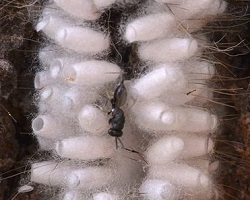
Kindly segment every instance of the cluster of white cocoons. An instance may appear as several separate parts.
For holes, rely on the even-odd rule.
[[[109,34],[100,31],[97,25],[93,28],[95,22],[107,8],[120,4],[133,3],[133,1],[109,0],[54,0],[43,9],[42,15],[36,27],[37,31],[43,32],[50,40],[51,44],[40,51],[39,56],[43,69],[35,75],[35,86],[39,93],[39,112],[32,122],[33,131],[37,138],[41,149],[55,152],[57,156],[61,157],[60,161],[52,160],[33,163],[31,169],[31,181],[59,189],[57,198],[65,200],[112,200],[135,199],[156,200],[193,199],[212,199],[214,194],[214,185],[211,174],[217,163],[210,163],[208,155],[212,153],[214,145],[209,136],[218,128],[218,121],[216,116],[203,107],[212,95],[207,83],[215,75],[215,69],[212,63],[200,59],[203,49],[201,45],[203,41],[197,38],[206,38],[200,34],[195,37],[193,33],[202,28],[208,19],[221,13],[226,9],[226,3],[221,0],[147,0],[144,4],[145,13],[135,13],[135,19],[132,15],[125,23],[123,34],[120,40],[124,42],[138,44],[138,58],[147,66],[144,74],[133,80],[125,82],[128,93],[127,104],[123,107],[126,117],[126,121],[121,140],[126,148],[133,150],[138,149],[144,159],[134,153],[126,151],[122,148],[116,148],[115,139],[108,134],[110,126],[108,122],[111,116],[107,114],[111,109],[107,111],[98,106],[98,102],[109,102],[103,95],[104,91],[108,91],[111,84],[115,85],[122,73],[121,68],[116,64],[104,59],[110,47],[112,39]],[[143,142],[143,148],[137,146]]]

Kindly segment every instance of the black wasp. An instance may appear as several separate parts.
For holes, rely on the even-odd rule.
[[[123,133],[122,129],[124,128],[125,120],[125,116],[123,111],[120,107],[124,105],[126,101],[127,97],[127,92],[126,88],[124,84],[124,80],[122,80],[116,88],[114,94],[113,98],[111,100],[112,107],[111,114],[112,114],[112,118],[109,119],[109,123],[111,127],[108,131],[109,135],[110,135],[116,139],[116,148],[118,148],[118,144],[117,142],[118,140],[121,144],[123,148],[125,148],[124,147],[120,139],[118,138],[120,137],[124,134]]]
[[[125,120],[125,116],[123,111],[120,107],[124,105],[126,102],[127,96],[127,92],[126,88],[124,84],[124,80],[122,80],[116,88],[114,94],[113,98],[111,99],[112,109],[110,113],[112,114],[112,118],[110,120],[109,118],[109,123],[111,126],[111,127],[108,131],[109,135],[113,137],[115,137],[116,144],[116,148],[118,148],[118,140],[122,147],[122,148],[130,152],[138,154],[143,160],[143,161],[147,163],[147,162],[144,157],[140,152],[130,149],[125,148],[120,138],[123,134],[122,128],[123,129],[124,128]]]

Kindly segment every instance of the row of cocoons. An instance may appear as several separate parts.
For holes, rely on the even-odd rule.
[[[213,64],[207,61],[199,59],[206,44],[206,38],[201,35],[194,36],[190,34],[200,29],[208,20],[224,11],[226,7],[225,1],[213,0],[148,0],[142,5],[145,12],[134,14],[138,17],[129,16],[127,21],[123,24],[121,41],[129,43],[138,42],[138,57],[147,67],[145,73],[133,80],[126,80],[125,84],[128,93],[127,102],[122,108],[125,113],[126,121],[121,140],[124,145],[129,151],[116,147],[114,138],[107,134],[110,127],[108,122],[111,117],[107,114],[112,108],[106,92],[110,90],[113,92],[122,73],[121,67],[106,60],[112,40],[107,33],[101,32],[99,25],[93,26],[105,10],[111,7],[123,8],[126,4],[133,4],[133,1],[97,0],[55,0],[44,8],[36,29],[42,32],[49,38],[50,44],[39,52],[39,56],[43,69],[35,75],[35,86],[39,93],[39,113],[32,123],[32,127],[42,150],[52,151],[61,157],[60,162],[53,160],[34,163],[31,170],[31,181],[43,184],[49,187],[61,188],[57,198],[67,200],[91,199],[95,200],[144,199],[156,200],[171,199],[209,199],[213,197],[214,191],[213,182],[211,177],[219,163],[210,163],[208,155],[212,153],[214,144],[208,136],[218,128],[218,122],[217,117],[206,109],[202,108],[212,96],[212,90],[207,87],[207,82],[215,75],[215,69]],[[140,153],[133,153],[135,149]]]

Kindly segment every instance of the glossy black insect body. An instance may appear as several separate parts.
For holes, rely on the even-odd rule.
[[[125,88],[123,81],[124,83],[123,79],[120,84],[119,84],[115,90],[114,95],[115,96],[111,99],[112,109],[119,108],[125,104],[127,97],[127,93],[126,86]]]
[[[109,121],[109,123],[111,126],[111,127],[108,132],[111,136],[116,137],[121,137],[123,133],[122,130],[124,127],[125,122],[125,118],[123,110],[119,108],[116,108],[116,110],[115,108],[113,112],[112,110],[112,117]]]
[[[124,105],[126,101],[127,95],[126,87],[124,85],[122,80],[121,82],[117,87],[115,90],[113,98],[111,99],[112,109],[111,111],[112,117],[109,121],[109,123],[111,127],[108,131],[109,135],[116,138],[116,148],[118,148],[117,141],[117,140],[121,143],[122,147],[123,145],[120,139],[118,138],[120,137],[124,134],[123,133],[122,129],[124,128],[125,120],[125,116],[123,111],[120,107]]]
[[[114,95],[115,96],[111,99],[112,109],[110,113],[112,114],[112,118],[109,119],[109,123],[111,127],[108,131],[109,135],[113,137],[115,137],[116,147],[117,149],[118,147],[118,140],[122,147],[122,148],[129,152],[138,154],[143,160],[143,161],[147,163],[147,162],[142,154],[136,150],[130,149],[125,148],[120,138],[123,134],[123,130],[125,122],[125,116],[123,111],[120,107],[124,105],[126,101],[127,97],[127,91],[125,86],[124,85],[123,80],[122,80],[115,90]]]

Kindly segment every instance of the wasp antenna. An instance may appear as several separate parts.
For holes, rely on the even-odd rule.
[[[126,148],[122,148],[125,149],[127,151],[132,152],[130,153],[134,153],[140,156],[147,165],[148,163],[145,158],[145,156],[141,153],[135,150]]]
[[[116,143],[118,141],[120,143],[122,148],[124,149],[125,148],[120,138],[118,137],[116,137]],[[118,147],[118,143],[115,144],[117,144],[117,148]]]

